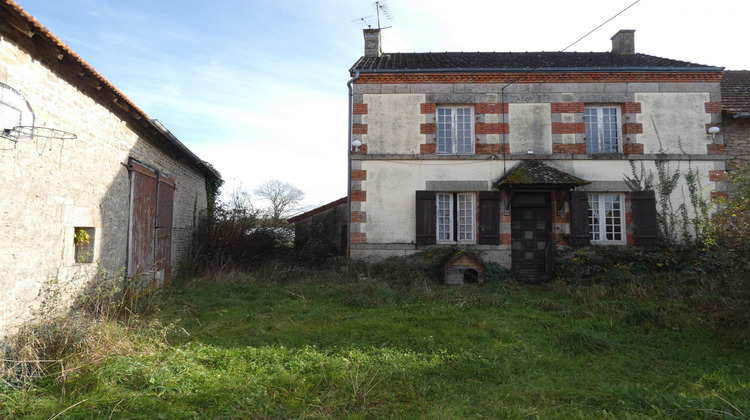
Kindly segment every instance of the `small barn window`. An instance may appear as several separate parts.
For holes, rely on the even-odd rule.
[[[75,263],[94,263],[94,250],[95,228],[91,227],[75,227],[74,234],[74,258]]]

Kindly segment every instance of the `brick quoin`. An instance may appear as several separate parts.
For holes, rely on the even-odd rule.
[[[627,135],[628,134],[643,134],[643,127],[642,123],[626,123],[622,124],[622,133]]]
[[[553,216],[553,223],[568,223],[569,221],[569,213],[563,213],[562,215],[558,215],[556,212]]]
[[[352,134],[367,134],[367,130],[368,128],[367,124],[363,124],[356,123],[352,124]]]
[[[351,153],[354,154],[366,155],[367,153],[367,145],[365,144],[361,144],[363,145],[359,146],[359,151],[357,151],[355,147],[352,147],[351,149]]]
[[[476,134],[508,134],[509,132],[508,123],[475,123],[475,130]]]
[[[436,134],[436,124],[434,123],[424,123],[420,124],[420,134]]]
[[[365,223],[366,221],[366,212],[356,211],[352,211],[351,214],[351,222],[356,223]]]
[[[422,103],[421,105],[420,103],[420,108],[421,114],[435,114],[436,112],[436,104],[434,103]]]
[[[552,122],[552,134],[581,134],[585,133],[585,123],[570,123]]]
[[[510,244],[512,240],[511,234],[507,233],[505,234],[501,234],[500,237],[500,242],[504,244]]]
[[[351,173],[351,180],[355,181],[359,181],[366,180],[366,176],[367,172],[366,170],[352,170]]]
[[[632,103],[623,103],[621,106],[621,111],[623,114],[632,113],[641,113],[641,103],[639,102],[634,102]]]
[[[467,83],[508,83],[512,82],[517,84],[530,83],[584,83],[599,82],[603,83],[638,82],[672,83],[693,82],[721,82],[722,72],[677,72],[673,73],[651,72],[639,72],[607,73],[601,72],[569,73],[564,73],[437,73],[433,74],[417,73],[361,73],[355,84],[423,84],[427,83],[442,84]]]
[[[724,154],[725,152],[725,146],[722,144],[708,144],[707,147],[707,154]]]
[[[353,104],[353,114],[367,114],[368,112],[368,104],[364,103],[356,103],[358,104]]]
[[[710,170],[709,173],[709,181],[715,182],[719,182],[724,181],[725,174],[725,170]]]
[[[508,103],[476,103],[475,106],[475,113],[480,114],[508,114]]]
[[[710,194],[711,200],[714,201],[715,201],[721,198],[723,199],[727,199],[728,195],[728,193],[727,192],[713,191]]]
[[[585,109],[585,103],[551,103],[551,113],[583,113]]]
[[[366,191],[362,190],[353,190],[350,195],[351,197],[351,201],[355,201],[362,202],[366,201]]]
[[[509,153],[509,149],[508,144],[475,144],[475,154],[505,154]]]
[[[350,244],[362,244],[366,243],[366,233],[356,232],[354,232],[350,234]]]
[[[552,152],[555,154],[586,154],[586,144],[582,143],[571,144],[553,143],[552,148]]]
[[[623,152],[627,154],[644,154],[644,145],[642,144],[627,143],[623,145]]]
[[[717,113],[722,112],[722,109],[721,102],[707,102],[706,101],[705,106],[706,113]]]
[[[420,154],[426,155],[427,154],[435,154],[436,152],[436,144],[420,144]]]

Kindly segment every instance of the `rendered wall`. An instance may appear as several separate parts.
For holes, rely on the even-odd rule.
[[[78,136],[75,140],[39,139],[16,143],[0,137],[0,237],[4,238],[0,253],[0,337],[15,331],[23,322],[32,321],[49,295],[46,290],[51,287],[62,293],[62,304],[73,298],[97,271],[98,263],[84,264],[76,262],[74,254],[74,228],[79,227],[94,228],[94,259],[111,273],[117,273],[126,266],[130,191],[129,173],[124,165],[131,157],[152,168],[175,175],[177,184],[173,221],[172,264],[176,265],[187,249],[196,214],[206,208],[205,181],[202,175],[141,138],[114,114],[60,78],[4,38],[0,42],[0,81],[23,94],[35,114],[35,125],[65,130]]]

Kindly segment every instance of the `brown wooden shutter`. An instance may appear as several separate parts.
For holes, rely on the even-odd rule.
[[[436,245],[436,191],[416,191],[416,239],[417,245]]]
[[[570,217],[571,245],[584,246],[590,244],[590,230],[588,216],[588,193],[584,191],[572,191],[570,197]]]
[[[479,191],[478,222],[478,244],[489,245],[500,245],[500,191]]]
[[[655,191],[633,191],[631,194],[631,207],[633,219],[632,229],[634,238],[634,245],[639,246],[654,246],[657,244],[658,230]]]

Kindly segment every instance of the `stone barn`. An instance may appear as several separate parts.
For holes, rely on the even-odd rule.
[[[146,283],[157,285],[168,280],[172,270],[189,250],[193,230],[200,215],[207,207],[207,184],[218,183],[219,175],[186,147],[156,120],[150,117],[78,55],[12,0],[0,1],[0,191],[0,237],[4,238],[0,259],[0,340],[36,317],[45,299],[51,305],[50,296],[59,296],[53,301],[64,308],[102,269],[113,275],[137,277]]]

